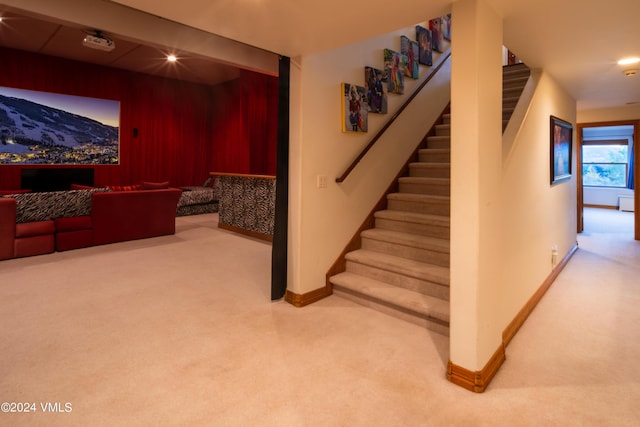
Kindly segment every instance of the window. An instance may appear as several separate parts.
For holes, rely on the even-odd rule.
[[[617,187],[627,187],[627,179],[629,175],[629,148],[627,140],[615,140],[611,141],[596,140],[592,141],[583,141],[583,185],[588,186]]]

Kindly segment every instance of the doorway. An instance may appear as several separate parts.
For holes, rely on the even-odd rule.
[[[640,157],[638,150],[640,120],[582,123],[577,125],[577,147],[576,151],[577,165],[577,229],[578,233],[584,232],[584,206],[617,209],[622,197],[632,195],[640,186],[640,178],[635,167]],[[640,240],[640,198],[637,194],[633,199],[633,206],[634,240]]]

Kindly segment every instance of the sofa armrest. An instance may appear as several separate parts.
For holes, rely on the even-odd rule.
[[[12,198],[6,198],[0,197],[0,260],[14,258],[15,254],[16,211],[16,200]]]

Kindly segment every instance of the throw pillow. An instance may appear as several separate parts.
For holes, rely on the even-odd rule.
[[[125,186],[115,185],[105,187],[108,188],[113,191],[131,191],[138,190],[142,189],[140,184],[135,184],[133,185],[127,185]]]
[[[145,190],[162,189],[166,189],[170,186],[168,181],[162,182],[145,182],[143,181],[141,185],[142,189]]]
[[[73,184],[73,182],[70,186],[70,190],[74,190],[93,189],[97,187],[95,187],[79,184]]]

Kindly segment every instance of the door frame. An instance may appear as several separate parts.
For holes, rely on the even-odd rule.
[[[584,231],[584,219],[583,215],[584,209],[584,200],[582,170],[582,155],[583,129],[593,127],[620,126],[633,126],[634,130],[633,133],[634,169],[634,240],[640,240],[640,198],[638,192],[640,189],[640,177],[638,173],[638,166],[640,159],[639,143],[640,137],[640,120],[623,120],[619,121],[598,122],[580,123],[577,124],[577,142],[576,155],[577,169],[576,173],[577,191],[577,233]]]

